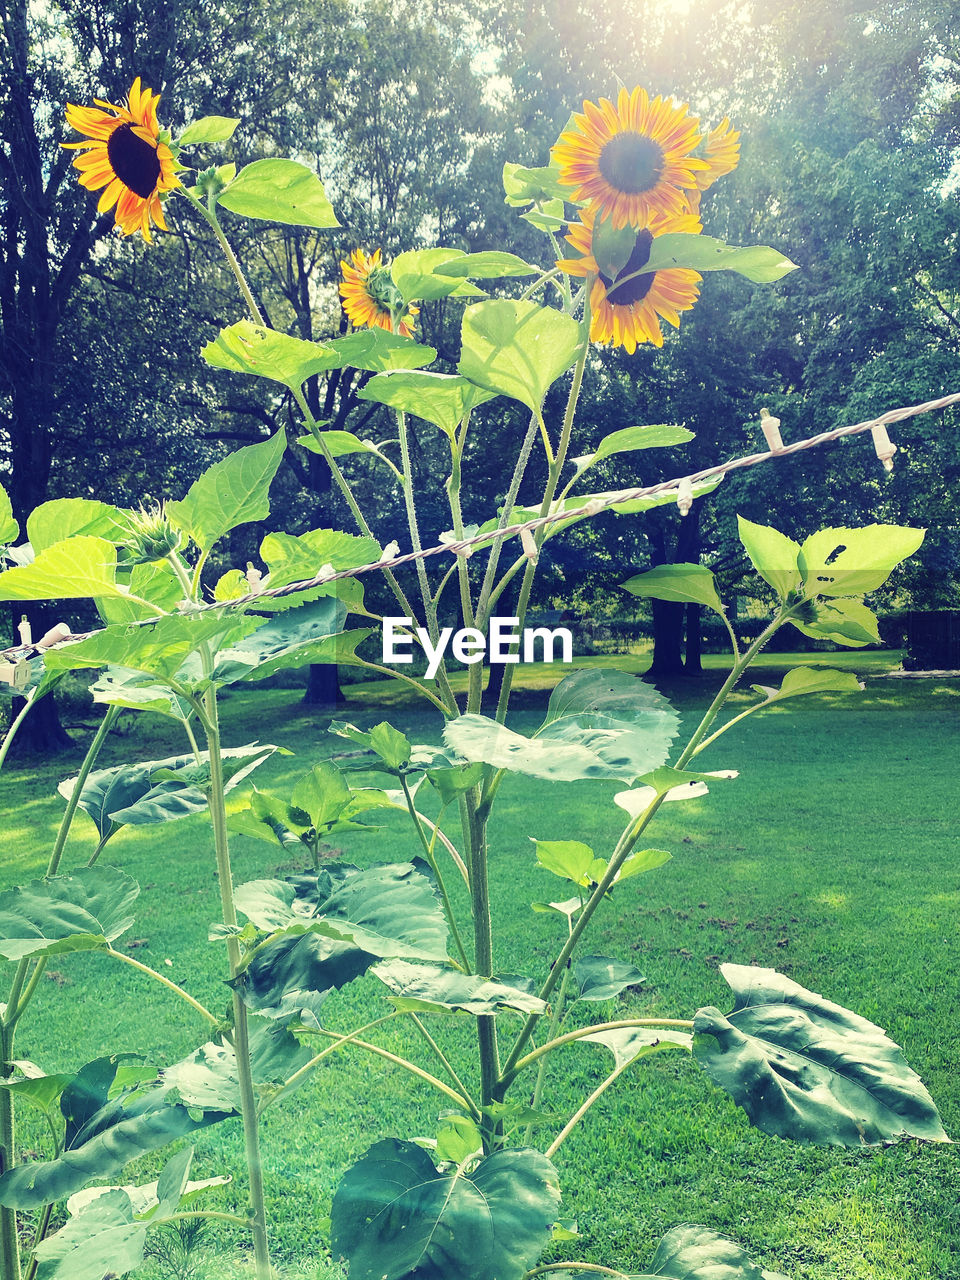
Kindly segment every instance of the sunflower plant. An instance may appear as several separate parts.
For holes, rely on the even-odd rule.
[[[646,840],[662,804],[689,800],[737,775],[699,768],[699,755],[754,712],[805,693],[855,693],[857,678],[829,668],[797,668],[738,715],[723,719],[727,697],[781,626],[855,647],[877,638],[876,619],[863,601],[921,542],[923,531],[892,526],[821,530],[799,544],[772,528],[740,520],[742,547],[780,603],[770,625],[742,649],[709,569],[698,565],[658,566],[623,584],[638,597],[696,602],[716,612],[731,633],[732,670],[690,737],[677,748],[678,716],[660,692],[624,673],[584,668],[558,683],[537,732],[523,736],[507,724],[514,666],[508,665],[495,715],[481,714],[482,665],[469,660],[466,697],[457,698],[445,661],[430,676],[390,669],[439,713],[442,744],[416,744],[394,724],[329,726],[375,787],[328,759],[310,763],[288,793],[254,789],[240,808],[225,798],[280,748],[270,744],[223,745],[218,712],[219,691],[312,662],[385,670],[359,652],[372,627],[347,627],[347,618],[383,621],[366,606],[359,570],[383,574],[411,642],[435,653],[450,616],[482,637],[505,590],[519,580],[517,615],[523,625],[543,543],[573,520],[596,518],[605,497],[582,488],[590,467],[611,454],[685,443],[683,427],[647,426],[615,431],[574,462],[567,454],[590,346],[656,344],[696,301],[703,271],[730,270],[772,284],[793,266],[773,248],[733,248],[701,234],[700,195],[738,163],[738,135],[726,120],[706,136],[687,108],[637,89],[575,113],[543,168],[504,167],[505,199],[546,236],[546,267],[505,251],[410,250],[392,261],[358,247],[343,265],[342,302],[355,330],[339,340],[312,343],[266,328],[217,213],[328,228],[337,222],[317,176],[293,160],[187,168],[191,148],[225,142],[236,122],[211,116],[174,140],[157,127],[156,96],[135,81],[124,106],[68,107],[69,124],[86,135],[76,167],[125,235],[165,228],[164,205],[179,195],[220,241],[250,312],[202,348],[211,366],[272,381],[302,413],[301,445],[324,456],[357,528],[267,533],[256,564],[210,579],[210,554],[234,527],[270,517],[269,489],[288,445],[284,431],[215,462],[182,497],[146,511],[75,498],[42,504],[26,522],[32,556],[16,554],[0,574],[0,600],[92,600],[103,625],[26,658],[27,710],[68,671],[88,671],[104,717],[78,774],[60,786],[67,804],[44,877],[0,895],[0,955],[11,965],[9,995],[0,1012],[0,1256],[4,1280],[96,1280],[137,1270],[150,1234],[202,1219],[248,1234],[257,1280],[273,1276],[259,1122],[334,1054],[360,1053],[405,1072],[442,1107],[427,1137],[384,1136],[345,1173],[332,1203],[330,1247],[355,1280],[521,1280],[560,1271],[624,1273],[574,1259],[541,1262],[576,1245],[560,1216],[563,1147],[605,1091],[656,1053],[687,1055],[765,1131],[792,1140],[862,1147],[909,1137],[947,1140],[930,1096],[881,1028],[768,968],[724,965],[734,1007],[661,1017],[634,994],[643,976],[622,959],[586,953],[582,940],[613,899],[628,895],[671,856]],[[15,1038],[50,957],[92,950],[148,976],[207,1026],[203,1043],[179,1062],[158,1067],[120,1050],[58,1075],[17,1057]],[[125,831],[208,812],[222,909],[209,938],[223,953],[230,1008],[222,1015],[115,944],[132,925],[139,886],[101,855]],[[548,784],[612,780],[623,830],[609,849],[589,832],[531,832],[536,863],[560,883],[556,901],[534,904],[530,935],[555,953],[542,973],[503,974],[498,967],[488,851],[500,785],[511,772]],[[467,536],[462,513],[465,446],[486,401],[518,400],[530,413],[500,510]],[[452,567],[397,571],[397,541],[422,549],[408,437],[412,418],[440,430],[449,445]],[[781,1280],[711,1228],[684,1224],[664,1236],[646,1273],[674,1280]],[[311,376],[350,367],[362,377],[361,397],[394,413],[397,440],[380,446],[314,422],[302,388]],[[121,708],[168,717],[184,732],[183,755],[97,770],[97,753]],[[193,1145],[209,1126],[238,1120],[244,1133],[242,1211],[208,1207],[212,1182],[190,1182]],[[352,844],[388,809],[409,820],[410,859],[364,866],[320,856],[327,836]],[[608,1056],[602,1080],[567,1118],[551,1110],[549,1063],[581,1040]],[[437,351],[417,340],[418,303],[442,297],[464,300],[457,372],[429,370]],[[238,834],[302,856],[301,874],[235,885],[229,847]],[[350,482],[358,461],[403,493],[407,530],[377,530]],[[363,1026],[336,1028],[327,997],[361,980],[381,992],[384,1012]],[[13,1121],[20,1105],[40,1110],[52,1136],[43,1158],[23,1161]],[[86,866],[65,865],[68,834],[79,811],[94,823],[98,843]],[[176,1143],[154,1183],[122,1182],[126,1163]],[[402,1021],[417,1035],[426,1063],[382,1044],[380,1029]],[[558,423],[544,416],[545,393],[564,379],[568,400]],[[531,494],[526,471],[535,448],[545,452],[547,483]],[[627,516],[679,498],[678,490],[617,505]],[[5,504],[0,533],[8,547],[22,535]],[[487,297],[488,281],[507,280],[506,297]],[[716,486],[717,477],[685,490],[687,500]],[[535,300],[552,288],[557,306]]]

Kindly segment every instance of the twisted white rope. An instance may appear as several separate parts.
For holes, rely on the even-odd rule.
[[[745,455],[715,466],[655,484],[599,494],[583,505],[566,511],[555,511],[543,516],[457,541],[447,542],[337,572],[322,571],[313,577],[276,588],[268,588],[225,602],[209,602],[194,606],[196,612],[246,606],[267,598],[276,598],[298,593],[328,583],[380,570],[391,569],[419,560],[446,553],[454,555],[563,521],[598,514],[619,504],[686,488],[704,480],[719,479],[731,472],[778,458],[790,456],[828,443],[960,403],[960,391],[918,404],[890,410],[878,417],[820,433],[777,449]],[[0,652],[0,660],[13,661],[28,659],[44,652],[38,645],[20,645]],[[66,635],[55,647],[88,638],[99,631]],[[148,625],[159,620],[151,617],[129,625]]]

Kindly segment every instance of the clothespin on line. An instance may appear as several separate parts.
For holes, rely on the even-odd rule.
[[[771,454],[776,454],[782,452],[784,447],[780,431],[780,419],[772,416],[767,408],[761,408],[760,413],[760,425]]]
[[[692,483],[689,478],[685,477],[678,483],[676,501],[681,517],[686,517],[692,507],[694,496]]]
[[[881,461],[884,468],[887,472],[893,472],[893,456],[897,451],[897,447],[890,439],[885,425],[877,424],[871,428],[871,432],[877,457]]]
[[[0,681],[11,686],[17,692],[25,689],[29,681],[30,673],[30,662],[23,658],[19,658],[14,661],[7,661],[0,663]]]

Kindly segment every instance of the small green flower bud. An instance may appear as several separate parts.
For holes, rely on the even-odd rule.
[[[165,506],[161,503],[148,509],[141,506],[138,512],[131,513],[129,537],[120,544],[128,551],[128,564],[145,564],[164,559],[181,546],[181,535],[166,515]]]

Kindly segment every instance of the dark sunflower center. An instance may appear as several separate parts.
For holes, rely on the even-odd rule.
[[[638,233],[629,259],[616,278],[619,284],[601,272],[599,276],[606,288],[608,301],[615,305],[628,306],[643,299],[651,288],[656,272],[651,272],[635,275],[649,260],[653,237],[650,231],[645,228]]]
[[[627,194],[640,194],[653,188],[659,180],[663,168],[664,154],[659,144],[651,139],[636,132],[622,132],[617,134],[603,147],[598,162],[600,173],[610,186],[619,192]]]
[[[142,199],[147,199],[153,194],[161,175],[161,167],[156,148],[135,134],[131,123],[124,123],[112,132],[107,142],[107,155],[114,174],[124,185]]]

